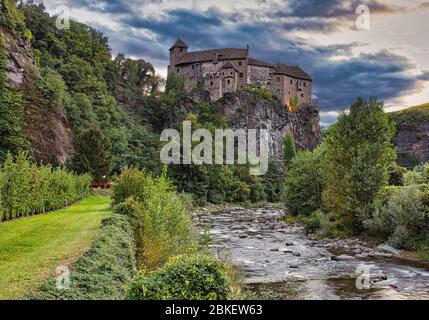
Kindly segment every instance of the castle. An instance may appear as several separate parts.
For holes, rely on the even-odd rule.
[[[199,83],[203,83],[205,89],[209,90],[212,101],[220,98],[227,92],[233,92],[248,85],[256,85],[267,88],[281,100],[285,105],[289,105],[290,97],[298,97],[298,106],[305,104],[310,103],[312,98],[312,78],[298,66],[290,66],[283,64],[272,64],[262,61],[254,59],[249,56],[249,48],[244,49],[226,48],[201,51],[188,52],[188,46],[183,40],[178,39],[170,49],[170,64],[168,68],[168,74],[174,74],[183,78],[186,93],[190,91]]]

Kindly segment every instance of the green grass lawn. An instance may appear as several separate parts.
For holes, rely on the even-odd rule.
[[[42,215],[38,215],[0,224],[0,299],[16,299],[21,297],[29,291],[37,288],[47,278],[54,275],[56,267],[60,265],[69,265],[73,263],[88,249],[95,238],[100,227],[101,220],[111,215],[110,206],[110,197],[95,195],[68,208]]]

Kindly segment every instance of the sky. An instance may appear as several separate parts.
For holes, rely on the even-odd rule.
[[[274,63],[283,63],[300,66],[313,77],[313,97],[321,106],[321,124],[326,127],[335,122],[339,112],[348,108],[358,96],[375,97],[385,102],[386,111],[392,111],[415,105],[429,102],[429,0],[218,0],[214,1],[196,0],[44,0],[49,13],[60,13],[62,4],[69,8],[72,19],[85,23],[104,32],[109,38],[113,54],[122,53],[133,58],[143,59],[153,64],[159,74],[165,77],[169,58],[168,50],[178,37],[183,39],[192,51],[225,47],[244,48],[249,44],[252,57]]]

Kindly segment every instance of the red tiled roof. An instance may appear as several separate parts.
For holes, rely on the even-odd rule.
[[[283,64],[276,64],[274,73],[278,74],[282,74],[301,79],[308,80],[312,80],[312,78],[304,71],[298,66],[290,66]]]
[[[198,63],[212,61],[215,57],[217,52],[218,56],[218,61],[232,60],[241,59],[246,59],[248,54],[248,50],[246,49],[225,48],[223,49],[217,49],[202,51],[190,52],[180,57],[176,63],[176,65],[186,64],[193,63]]]

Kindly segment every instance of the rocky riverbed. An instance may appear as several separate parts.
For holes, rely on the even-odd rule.
[[[208,228],[211,239],[210,247],[219,257],[232,263],[243,272],[245,284],[259,297],[282,299],[429,299],[429,268],[423,265],[417,266],[400,259],[400,252],[386,245],[373,248],[368,244],[358,239],[335,239],[317,240],[304,234],[302,227],[281,222],[283,211],[272,207],[252,209],[245,209],[237,207],[219,207],[213,210],[203,209],[196,214],[195,223],[203,230]]]

